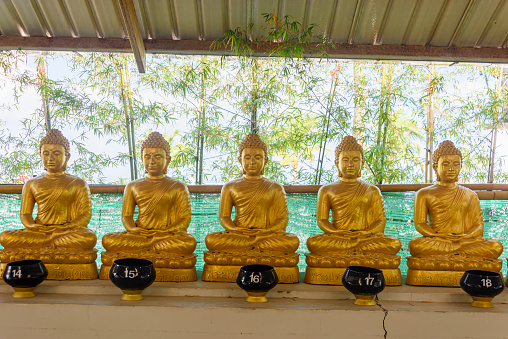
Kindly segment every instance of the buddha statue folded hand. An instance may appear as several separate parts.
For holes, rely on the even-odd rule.
[[[400,285],[402,281],[399,266],[401,258],[397,254],[401,247],[401,241],[394,237],[384,233],[386,222],[383,200],[379,189],[375,186],[359,180],[364,162],[363,150],[354,137],[346,135],[336,149],[336,163],[340,180],[334,183],[324,185],[318,192],[316,217],[318,226],[325,233],[311,236],[307,241],[307,246],[310,252],[306,257],[307,266],[305,278],[305,282],[313,284],[323,284],[340,285],[343,273],[348,266],[353,265],[367,266],[382,269],[388,285]],[[332,214],[332,221],[329,220],[330,210]]]
[[[406,283],[413,285],[446,286],[459,286],[460,279],[465,270],[474,269],[500,272],[503,263],[498,259],[504,248],[499,241],[483,238],[484,227],[481,209],[477,195],[469,189],[457,184],[462,162],[462,154],[451,141],[443,141],[433,155],[433,167],[436,173],[437,183],[418,191],[415,198],[414,219],[416,230],[424,236],[412,239],[409,244],[409,248],[411,255],[408,259],[408,271]]]
[[[288,221],[288,210],[284,189],[280,184],[262,177],[267,160],[267,147],[257,134],[249,134],[240,145],[239,152],[239,160],[243,169],[243,177],[228,183],[224,185],[221,193],[219,212],[219,221],[226,231],[209,233],[204,240],[208,249],[204,254],[205,265],[203,271],[203,281],[235,281],[241,266],[249,264],[265,264],[274,266],[279,276],[279,281],[283,283],[299,282],[298,259],[298,254],[295,253],[299,245],[299,240],[295,235],[285,232]],[[231,218],[233,207],[235,208],[235,219]]]
[[[46,174],[31,179],[24,184],[21,200],[20,219],[25,228],[18,230],[8,230],[0,233],[0,242],[4,249],[0,251],[0,269],[6,263],[19,260],[32,259],[40,259],[46,264],[49,274],[47,279],[93,279],[97,277],[97,268],[95,262],[97,254],[94,248],[97,239],[95,233],[87,227],[92,215],[90,192],[87,184],[81,179],[65,173],[70,154],[69,143],[59,130],[53,129],[48,131],[46,136],[40,142],[40,153]],[[34,221],[32,214],[36,203],[38,207],[37,215]]]
[[[108,279],[110,268],[114,260],[122,258],[139,258],[151,260],[154,264],[157,274],[156,281],[193,281],[197,280],[195,267],[196,259],[194,252],[196,245],[196,241],[193,236],[186,232],[191,220],[190,196],[187,187],[181,182],[166,176],[168,166],[171,160],[169,144],[160,133],[152,132],[142,144],[141,151],[143,163],[147,177],[133,181],[125,187],[122,210],[122,222],[126,231],[106,234],[102,239],[102,243],[106,251],[102,253],[101,258],[103,263],[100,274],[100,279]],[[138,218],[134,222],[134,213],[138,205]]]

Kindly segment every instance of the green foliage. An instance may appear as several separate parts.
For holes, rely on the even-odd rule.
[[[322,184],[337,180],[337,171],[334,165],[334,149],[344,136],[354,134],[362,141],[367,162],[362,172],[364,180],[376,183],[404,183],[423,182],[426,125],[431,87],[434,94],[434,150],[445,138],[454,141],[464,154],[463,180],[469,182],[487,182],[491,139],[500,121],[500,109],[508,104],[507,92],[498,88],[499,67],[457,66],[438,65],[435,75],[430,78],[426,65],[395,62],[355,62],[308,59],[302,57],[314,43],[315,26],[306,29],[289,17],[279,21],[271,15],[266,15],[266,39],[277,42],[273,54],[283,57],[251,58],[253,43],[265,40],[249,38],[250,32],[233,31],[221,41],[240,57],[163,56],[150,58],[146,75],[137,74],[133,59],[124,55],[96,54],[72,57],[68,62],[78,76],[56,80],[31,73],[14,71],[16,63],[9,55],[0,54],[0,74],[15,82],[18,91],[32,87],[46,98],[53,127],[75,132],[70,136],[73,152],[68,171],[92,182],[107,182],[104,169],[127,165],[133,156],[139,159],[140,144],[152,130],[164,130],[171,147],[170,175],[189,184],[197,182],[201,160],[204,183],[225,182],[242,176],[238,160],[238,145],[250,131],[256,130],[269,147],[269,160],[264,175],[283,184],[311,184],[317,181],[316,171],[320,171]],[[22,133],[14,135],[4,128],[0,133],[0,146],[7,151],[0,154],[0,168],[4,182],[21,182],[31,175],[42,172],[37,145],[44,132],[43,110],[36,110],[31,118],[22,122]],[[100,153],[89,143],[91,139],[113,145],[124,145],[121,152]],[[508,181],[508,173],[496,167],[494,173],[496,182]],[[129,128],[134,128],[134,152],[128,152]],[[138,173],[143,173],[141,161],[136,162]],[[115,182],[125,183],[129,179],[119,178]]]
[[[222,38],[215,40],[211,48],[215,50],[222,47],[228,49],[235,55],[241,58],[248,58],[252,57],[255,51],[259,46],[261,42],[269,42],[273,43],[273,48],[268,49],[267,54],[271,57],[280,57],[284,58],[286,62],[296,59],[304,58],[304,55],[316,55],[323,58],[327,56],[326,51],[328,47],[333,47],[333,44],[325,37],[321,34],[316,33],[318,26],[314,24],[305,27],[293,17],[286,15],[282,18],[277,17],[275,13],[263,13],[264,24],[260,27],[255,27],[252,23],[248,25],[247,30],[243,30],[239,27],[233,30],[227,30]],[[252,33],[255,29],[263,34],[254,37]]]

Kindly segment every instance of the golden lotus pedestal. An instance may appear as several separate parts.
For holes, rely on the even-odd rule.
[[[204,251],[204,258],[205,264],[203,268],[202,280],[209,282],[235,282],[241,267],[246,265],[257,264],[268,265],[273,266],[277,274],[280,283],[285,284],[297,283],[300,282],[300,275],[298,267],[299,255],[295,253],[285,253],[269,252],[254,250],[253,251],[233,252],[218,252]]]
[[[374,255],[363,255],[359,254],[353,255],[321,255],[309,253],[306,256],[306,263],[307,265],[305,275],[304,282],[309,284],[324,285],[342,285],[342,277],[345,271],[348,266],[363,266],[375,268],[382,270],[385,280],[387,286],[398,286],[402,284],[402,279],[401,272],[399,268],[401,257],[397,255],[388,255],[384,256]]]
[[[2,276],[7,263],[17,261],[35,259],[42,260],[48,271],[48,280],[83,280],[98,279],[98,274],[97,266],[95,261],[97,257],[97,250],[81,251],[77,251],[66,249],[13,249],[4,249],[0,251],[0,273]]]
[[[324,285],[342,285],[342,277],[346,269],[347,268],[334,268],[312,267],[307,266],[305,274],[304,282],[309,284]],[[383,273],[385,280],[387,286],[398,286],[402,284],[402,278],[400,268],[394,269],[380,269]]]
[[[161,253],[146,252],[144,253],[130,253],[126,252],[120,253],[115,253],[101,252],[101,259],[103,264],[100,271],[99,278],[105,280],[109,279],[109,272],[114,260],[129,258],[135,258],[149,260],[153,262],[156,272],[156,281],[163,282],[190,282],[198,280],[195,266],[197,256],[196,254],[188,255],[181,255]]]
[[[202,280],[208,282],[235,282],[237,278],[239,272],[242,266],[226,266],[205,264],[203,268]],[[296,283],[300,282],[300,275],[299,270],[297,266],[291,267],[274,267],[275,270],[279,279],[279,283],[285,284],[289,284]]]
[[[98,279],[98,273],[97,266],[95,262],[91,263],[83,264],[45,264],[48,271],[48,275],[47,280],[83,280]],[[0,263],[0,275],[3,275],[6,265],[6,263]]]
[[[197,280],[197,275],[195,267],[191,268],[183,269],[177,269],[167,268],[155,267],[156,275],[155,281],[164,282],[191,282]],[[109,273],[112,266],[102,265],[100,271],[99,275],[99,279],[105,280],[109,279]]]
[[[495,272],[500,272],[502,265],[502,261],[498,259],[494,260],[465,258],[444,258],[430,257],[426,258],[409,256],[407,259],[408,270],[406,280],[406,285],[427,286],[459,287],[461,279],[466,270],[483,270]]]

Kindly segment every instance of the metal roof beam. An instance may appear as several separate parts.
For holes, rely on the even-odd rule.
[[[479,63],[493,63],[508,64],[508,48],[470,48],[448,47],[414,46],[388,45],[363,45],[335,44],[333,48],[328,48],[327,53],[328,57],[334,59],[402,60],[425,61],[466,62]],[[0,36],[0,50],[41,50],[64,51],[103,52],[121,52],[128,53],[133,51],[128,40],[117,38],[72,38],[66,37],[58,38],[7,36]],[[212,55],[235,55],[229,50],[222,48],[211,49],[212,41],[178,40],[170,40],[159,39],[155,40],[145,40],[146,53],[163,54]],[[254,56],[266,57],[277,47],[278,43],[268,42],[259,42],[252,45]],[[314,54],[304,53],[306,57],[323,57],[320,55]],[[317,48],[316,44],[310,44],[309,51]]]
[[[146,65],[146,52],[142,37],[142,34],[140,29],[139,22],[137,18],[134,5],[133,0],[119,0],[120,7],[123,19],[128,32],[129,39],[139,72],[141,73],[145,73]]]

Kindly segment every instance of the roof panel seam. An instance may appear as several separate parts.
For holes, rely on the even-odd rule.
[[[503,7],[507,2],[503,0],[500,0],[497,6],[479,38],[475,43],[474,46],[477,47],[481,47],[482,44],[489,31],[493,24],[496,20]]]

